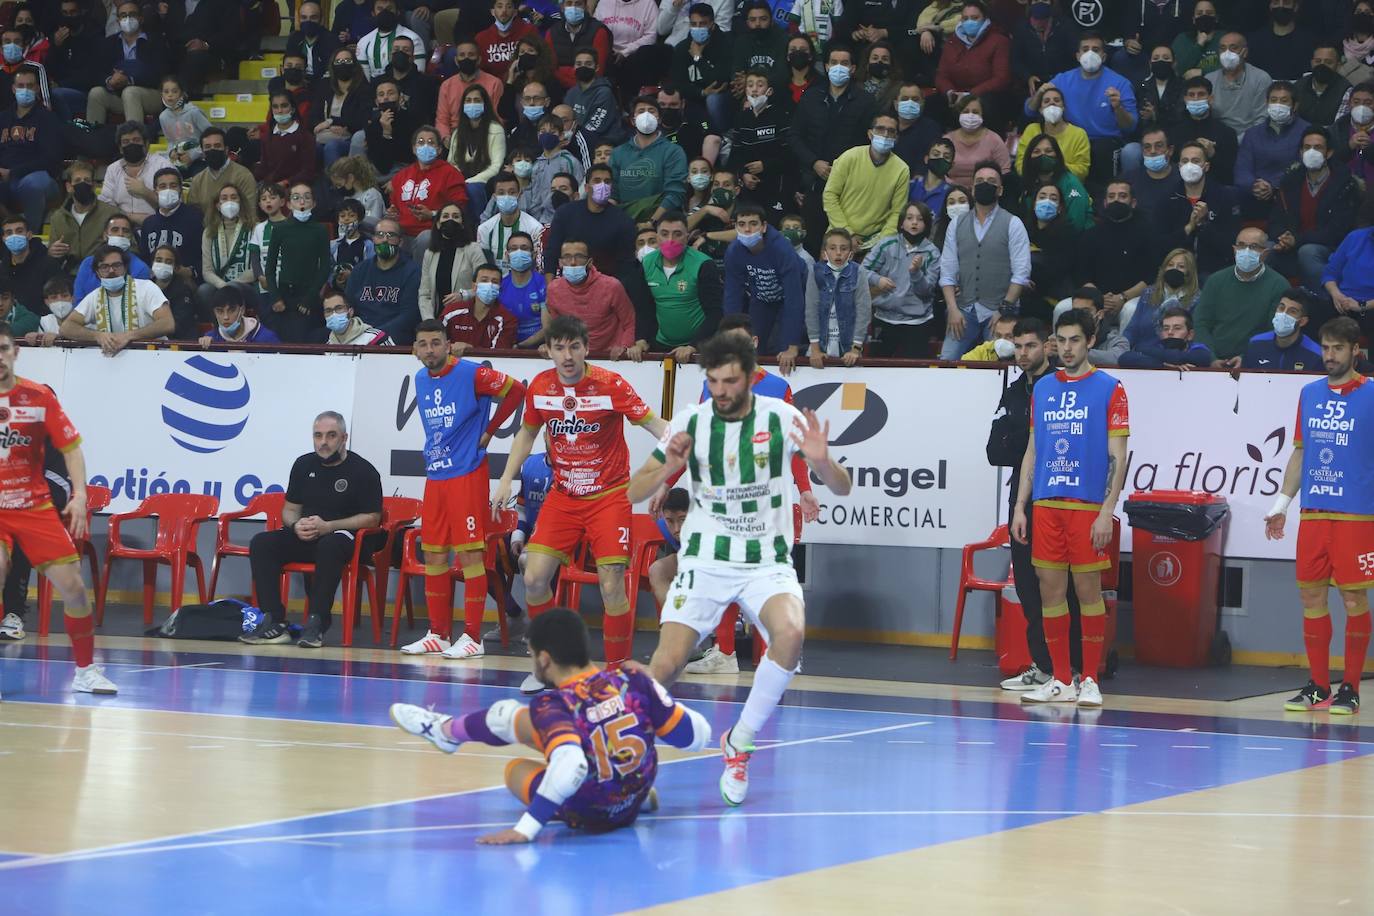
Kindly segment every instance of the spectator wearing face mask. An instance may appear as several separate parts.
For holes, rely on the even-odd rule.
[[[1268,226],[1269,235],[1276,241],[1267,263],[1284,276],[1299,276],[1304,287],[1313,291],[1321,288],[1321,277],[1332,254],[1355,226],[1361,198],[1359,187],[1347,168],[1330,154],[1330,140],[1326,132],[1317,127],[1308,127],[1301,137],[1300,168],[1288,168],[1278,184]]]
[[[865,252],[877,238],[894,234],[907,199],[910,179],[907,165],[892,154],[896,139],[897,118],[890,114],[879,114],[873,119],[869,132],[869,145],[848,150],[837,158],[824,192],[824,205],[831,227],[843,229],[850,233],[852,245]]]
[[[494,0],[491,6],[492,24],[485,29],[476,33],[475,39],[479,49],[479,67],[499,79],[504,80],[517,54],[517,47],[523,38],[537,35],[537,26],[517,14],[517,3],[513,0]]]
[[[123,213],[116,212],[106,220],[100,244],[97,249],[109,246],[127,254],[125,265],[127,275],[135,279],[146,280],[152,278],[147,263],[132,250],[135,242],[135,228],[131,219]],[[73,285],[75,302],[79,303],[90,293],[100,287],[100,279],[96,273],[94,253],[82,261],[77,270]]]
[[[783,180],[794,175],[789,146],[791,114],[774,103],[768,75],[761,70],[748,72],[744,78],[744,97],[729,135],[730,147],[728,167],[739,175],[742,186],[741,199],[754,201],[771,210],[783,199]]]
[[[503,272],[508,273],[511,268],[506,259],[507,244],[516,233],[523,233],[534,239],[542,237],[543,225],[534,217],[520,208],[519,182],[512,172],[500,172],[490,184],[496,213],[478,225],[477,241],[488,259],[502,268]],[[542,254],[536,244],[536,254]]]
[[[1371,142],[1371,135],[1374,131],[1374,81],[1357,84],[1349,94],[1349,112],[1337,119],[1331,130],[1334,157],[1348,166],[1353,175],[1365,183],[1366,189],[1374,185],[1374,146]],[[1369,40],[1374,43],[1374,36]]]
[[[421,320],[418,304],[419,299],[420,265],[405,256],[402,246],[403,234],[395,219],[385,218],[378,223],[374,235],[376,256],[363,261],[353,268],[347,285],[346,296],[358,316],[370,326],[379,328],[400,345],[409,345],[414,341],[415,328]]]
[[[373,88],[375,106],[364,130],[366,158],[377,174],[389,177],[416,160],[411,140],[422,122],[417,112],[401,107],[397,84],[390,77],[381,77]],[[330,168],[331,176],[335,167],[345,160],[340,158]]]
[[[1341,57],[1341,49],[1338,42],[1318,42],[1313,49],[1309,72],[1296,81],[1295,90],[1297,109],[1300,116],[1312,124],[1328,129],[1336,120],[1342,109],[1342,104],[1351,88],[1350,82],[1337,72]]]
[[[1026,152],[1032,147],[1039,136],[1046,135],[1054,139],[1059,146],[1065,167],[1081,181],[1087,177],[1091,163],[1091,146],[1087,133],[1080,127],[1065,120],[1064,98],[1060,90],[1051,87],[1040,91],[1038,108],[1039,118],[1028,123],[1021,133],[1018,141],[1015,165],[1018,172],[1023,171]]]
[[[1247,37],[1249,59],[1277,80],[1296,80],[1306,72],[1317,40],[1315,35],[1297,22],[1297,7],[1300,0],[1268,0],[1268,22],[1266,27],[1251,33]]]
[[[156,109],[160,102],[158,88],[161,77],[169,71],[168,49],[159,34],[144,32],[142,8],[136,0],[120,0],[115,8],[120,32],[106,37],[100,51],[102,82],[89,91],[85,119],[94,124],[105,124],[110,110],[124,115],[126,123],[141,125],[148,111]]]
[[[244,207],[236,186],[228,185],[220,189],[218,202],[204,217],[204,229],[201,240],[201,262],[204,281],[197,292],[202,308],[208,309],[215,291],[229,285],[241,286],[245,302],[257,302],[256,286],[250,249],[250,243],[256,222],[256,207]]]
[[[476,269],[487,262],[485,254],[475,240],[464,219],[462,208],[454,204],[444,206],[436,216],[428,247],[422,256],[418,303],[421,319],[442,318],[445,309],[454,303],[472,299]]]
[[[1015,316],[998,316],[992,326],[990,339],[981,343],[959,357],[961,361],[1000,362],[1009,362],[1015,354],[1015,346],[1013,342],[1013,332],[1018,320]]]
[[[808,358],[812,368],[823,368],[825,358],[839,358],[846,367],[854,366],[862,356],[872,317],[871,289],[880,282],[871,272],[853,260],[854,246],[850,233],[841,228],[831,228],[824,234],[822,255],[805,278],[805,321],[810,344]]]
[[[477,43],[471,39],[465,39],[457,45],[457,73],[444,81],[439,87],[435,125],[446,142],[459,123],[469,89],[478,85],[487,93],[493,112],[499,110],[506,87],[502,80],[479,67],[480,52]]]
[[[967,95],[981,96],[1007,92],[1012,88],[1011,43],[1009,38],[993,26],[986,6],[979,0],[961,3],[960,20],[952,38],[946,40],[940,50],[938,67],[935,76],[935,85],[952,103]]]
[[[437,213],[446,205],[455,204],[464,209],[468,203],[465,177],[457,168],[440,158],[440,138],[436,127],[425,125],[415,131],[411,140],[417,161],[396,174],[390,181],[391,203],[386,215],[397,220],[408,237],[414,239],[421,250],[428,241],[427,233]]]
[[[323,296],[322,305],[325,318],[325,327],[329,334],[327,344],[335,346],[395,346],[385,331],[370,325],[357,315],[345,296],[335,291],[330,291]]]
[[[370,81],[381,75],[389,66],[394,43],[398,37],[405,36],[413,41],[416,66],[423,71],[427,61],[426,47],[420,35],[400,24],[396,0],[374,0],[372,20],[376,28],[366,34],[356,38],[358,60],[365,80]]]
[[[1222,184],[1228,185],[1232,183],[1239,142],[1235,132],[1221,121],[1212,108],[1212,83],[1204,77],[1194,77],[1186,82],[1184,90],[1184,116],[1169,131],[1170,146],[1181,151],[1186,144],[1196,143],[1201,146],[1209,163],[1213,179]]]
[[[570,88],[575,82],[574,70],[576,53],[583,48],[592,47],[597,51],[598,73],[604,75],[613,51],[613,36],[609,29],[599,20],[589,13],[587,0],[561,0],[562,21],[555,19],[547,31],[547,40],[555,58],[557,79],[564,88]]]
[[[187,279],[199,283],[202,270],[201,245],[205,216],[195,207],[182,203],[182,177],[176,168],[166,168],[155,174],[154,185],[158,200],[158,209],[138,227],[135,234],[142,251],[151,252],[162,246],[169,246],[176,254],[177,263],[188,270],[190,275]]]
[[[210,310],[214,320],[209,331],[199,338],[199,343],[206,347],[219,343],[249,343],[268,344],[281,343],[280,338],[257,318],[246,315],[246,302],[243,289],[235,285],[228,285],[215,291],[210,300]]]
[[[1292,84],[1277,80],[1269,88],[1265,121],[1247,130],[1241,140],[1235,171],[1236,187],[1248,197],[1243,213],[1252,218],[1266,216],[1273,204],[1276,188],[1300,154],[1300,140],[1310,125],[1294,113]]]
[[[1042,83],[1073,66],[1077,48],[1076,33],[1048,0],[1034,0],[1027,5],[1026,18],[1017,22],[1011,33],[1011,53],[1012,71],[1017,87],[1023,87],[1026,95],[1033,95]]]
[[[1234,245],[1234,269],[1216,271],[1205,283],[1197,306],[1193,313],[1198,339],[1213,350],[1221,366],[1234,369],[1241,365],[1242,356],[1251,337],[1271,327],[1271,320],[1280,298],[1290,290],[1289,282],[1263,263],[1263,254],[1267,249],[1268,238],[1262,229],[1246,228],[1238,232]]]
[[[1213,88],[1213,110],[1219,120],[1239,136],[1252,127],[1265,121],[1267,107],[1267,91],[1273,79],[1266,71],[1248,62],[1248,45],[1245,37],[1237,32],[1228,32],[1221,37],[1220,68],[1206,76]]]
[[[289,188],[290,219],[281,223],[273,231],[266,256],[265,273],[267,280],[267,310],[262,312],[263,318],[282,340],[291,343],[315,342],[322,319],[320,307],[320,292],[330,280],[332,272],[328,232],[324,224],[313,219],[314,196],[309,184],[297,183]]]
[[[226,144],[226,134],[220,127],[210,126],[200,136],[200,146],[205,167],[192,179],[186,201],[204,212],[209,212],[217,203],[219,190],[228,183],[239,189],[240,201],[249,205],[257,200],[257,183],[249,169],[230,159]]]
[[[538,120],[537,141],[542,152],[530,163],[528,177],[529,201],[528,212],[542,223],[549,224],[555,215],[552,203],[552,179],[556,174],[567,173],[580,183],[584,174],[584,168],[580,160],[567,149],[567,144],[562,135],[562,121],[549,113]],[[515,174],[519,176],[518,168]]]
[[[1159,259],[1158,243],[1149,223],[1138,214],[1130,183],[1121,178],[1107,184],[1102,211],[1103,220],[1081,235],[1076,245],[1078,258],[1075,274],[1076,283],[1093,286],[1102,291],[1104,307],[1115,316],[1119,314],[1126,301],[1139,296],[1149,282],[1151,271]]]
[[[576,54],[574,72],[575,82],[565,97],[566,104],[572,107],[578,127],[589,146],[594,148],[600,142],[620,143],[626,136],[614,88],[609,80],[598,73],[598,56],[595,48],[582,48]]]
[[[589,332],[588,347],[590,351],[608,351],[613,360],[625,355],[638,362],[647,346],[635,341],[636,322],[634,308],[621,283],[616,279],[601,272],[592,264],[588,243],[578,239],[567,239],[561,243],[561,276],[549,283],[547,304],[550,320],[566,314],[585,322]]]
[[[616,148],[610,162],[618,202],[631,218],[657,219],[670,210],[680,210],[686,198],[687,158],[682,148],[666,139],[660,130],[659,112],[656,97],[640,96],[633,106],[634,136]]]
[[[454,300],[445,305],[439,318],[445,328],[450,344],[450,351],[454,356],[461,357],[474,352],[478,353],[515,348],[519,320],[500,303],[500,270],[494,266],[485,264],[477,268],[474,279],[474,285],[466,297]]]
[[[1242,358],[1241,368],[1267,371],[1292,371],[1321,373],[1325,369],[1321,347],[1304,333],[1314,303],[1310,294],[1300,288],[1283,293],[1271,318],[1272,330],[1259,333],[1250,339]]]
[[[559,208],[554,215],[544,246],[544,272],[551,281],[558,268],[559,254],[566,239],[581,239],[589,246],[592,263],[600,273],[618,278],[624,270],[639,269],[635,256],[635,223],[624,211],[611,203],[613,192],[612,171],[609,165],[594,165],[588,171],[584,198],[570,202]]]
[[[116,131],[116,143],[122,157],[107,168],[101,187],[100,198],[131,218],[134,223],[139,224],[157,209],[157,197],[154,187],[154,178],[158,172],[173,167],[169,159],[161,153],[149,153],[142,125],[126,121]]]
[[[1133,349],[1120,355],[1117,365],[1124,368],[1163,368],[1187,370],[1196,367],[1209,367],[1215,362],[1215,356],[1207,346],[1195,340],[1195,333],[1192,318],[1188,310],[1180,306],[1174,306],[1164,311],[1161,317],[1161,332],[1158,338],[1141,342]]]
[[[94,167],[89,161],[77,159],[68,166],[63,175],[67,198],[51,214],[48,253],[58,263],[69,278],[74,275],[79,264],[103,242],[103,233],[107,220],[119,212],[114,206],[98,199],[95,188]]]
[[[72,286],[70,280],[64,275],[60,274],[49,279],[43,286],[42,297],[46,314],[39,315],[39,328],[37,333],[33,335],[26,341],[32,345],[50,346],[58,339],[61,325],[65,319],[74,309]]]
[[[898,233],[877,241],[863,263],[873,276],[872,300],[873,320],[871,350],[874,356],[890,358],[923,358],[926,354],[935,299],[939,296],[939,252],[928,236],[934,218],[926,204],[913,202],[905,206]]]
[[[6,282],[20,303],[41,314],[42,289],[47,281],[61,271],[60,262],[48,256],[48,250],[40,239],[34,238],[24,216],[15,214],[3,218],[3,238],[6,250],[0,255],[0,281]]]
[[[304,61],[305,76],[312,81],[325,74],[339,44],[337,36],[326,29],[322,14],[322,6],[319,0],[304,0],[299,4],[298,13],[299,28],[291,32],[287,39],[286,56],[297,55]]]
[[[341,292],[347,289],[347,284],[353,268],[364,260],[375,257],[375,244],[363,233],[364,209],[360,202],[350,199],[343,202],[337,215],[337,237],[330,242],[330,252],[332,265],[331,288]]]

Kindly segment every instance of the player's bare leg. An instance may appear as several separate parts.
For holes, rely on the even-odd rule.
[[[679,678],[693,650],[700,640],[700,635],[692,628],[683,624],[669,621],[662,624],[659,635],[659,640],[649,666],[650,674],[664,687],[671,687]]]
[[[1285,703],[1285,710],[1290,711],[1328,710],[1332,697],[1329,658],[1333,627],[1328,604],[1328,588],[1325,583],[1319,586],[1299,587],[1299,594],[1303,617],[1303,636],[1310,669],[1309,683]]]
[[[626,564],[617,563],[597,566],[597,571],[600,591],[604,608],[603,635],[606,661],[611,667],[631,658],[634,620],[633,609],[625,589]]]
[[[722,736],[721,745],[725,766],[719,785],[723,799],[730,805],[740,805],[748,792],[748,763],[754,748],[754,738],[778,705],[791,680],[799,669],[804,637],[804,605],[798,597],[790,594],[777,594],[767,600],[758,617],[769,638],[768,651],[756,670],[752,686],[738,720],[732,728]]]
[[[1068,581],[1069,571],[1065,568],[1037,566],[1036,570],[1042,597],[1045,639],[1053,664],[1052,678],[1047,682],[1021,695],[1022,703],[1075,703],[1078,698],[1078,693],[1073,683],[1071,661],[1069,608],[1067,602]],[[1100,603],[1100,574],[1097,579],[1099,584],[1094,593]],[[1086,600],[1080,591],[1080,604],[1086,607]]]
[[[93,664],[94,642],[94,624],[87,594],[77,560],[69,562],[51,564],[42,569],[62,599],[65,625],[72,647],[77,669],[73,684],[73,691],[113,696],[117,691],[115,685],[106,678],[101,668]],[[8,573],[8,555],[5,555],[0,581]]]
[[[487,580],[484,551],[480,550],[457,551],[457,562],[463,574],[464,594],[464,632],[451,641],[451,646],[442,653],[443,657],[454,659],[469,659],[482,657],[484,653],[481,631],[487,596]]]

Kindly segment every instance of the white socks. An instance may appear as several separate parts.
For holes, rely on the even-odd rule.
[[[755,735],[763,726],[779,703],[796,671],[785,670],[765,654],[755,673],[753,684],[738,721],[729,733],[729,743],[737,750],[744,750],[752,747]]]

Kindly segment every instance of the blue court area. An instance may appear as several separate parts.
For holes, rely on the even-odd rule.
[[[1014,705],[794,691],[766,731],[751,769],[751,793],[745,807],[727,810],[716,789],[721,764],[715,755],[664,764],[658,782],[663,807],[631,828],[600,837],[576,834],[555,824],[531,846],[487,850],[473,845],[476,835],[513,824],[521,809],[502,786],[444,795],[441,787],[414,786],[417,800],[353,810],[341,793],[334,813],[54,856],[0,860],[6,912],[50,914],[96,910],[104,914],[279,912],[288,900],[296,913],[609,913],[674,901],[797,873],[1330,763],[1374,751],[1367,730],[1354,727],[1137,714],[1104,709],[1091,720],[1071,709],[1046,712],[1043,720]],[[313,659],[106,651],[106,668],[122,689],[117,698],[75,697],[66,691],[71,672],[64,649],[26,645],[0,653],[5,708],[12,702],[76,704],[390,727],[386,707],[398,700],[462,712],[516,695],[519,674],[451,666],[429,668]],[[722,730],[736,718],[743,689],[684,684],[676,692]],[[454,756],[452,767],[471,766],[470,758]]]

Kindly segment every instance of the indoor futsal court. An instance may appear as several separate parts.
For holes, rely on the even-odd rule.
[[[1281,694],[1231,702],[1113,697],[1108,709],[1027,708],[995,689],[802,676],[759,741],[749,800],[728,810],[718,795],[719,755],[661,751],[660,808],[629,829],[603,835],[574,834],[554,823],[529,847],[478,848],[476,835],[512,824],[522,809],[501,784],[506,759],[535,752],[469,745],[451,758],[391,726],[387,706],[397,700],[460,712],[518,695],[525,660],[491,655],[478,664],[402,659],[390,651],[328,649],[305,658],[297,650],[194,643],[174,653],[155,640],[102,639],[103,662],[121,687],[117,698],[71,694],[69,649],[61,634],[0,649],[0,743],[2,912],[9,914],[277,913],[497,913],[702,912],[705,906],[740,912],[1006,912],[1049,906],[1087,906],[1100,913],[1374,913],[1374,879],[1365,859],[1374,837],[1374,738],[1369,729],[1281,711]],[[750,681],[744,674],[687,678],[674,691],[721,730],[735,718]]]

